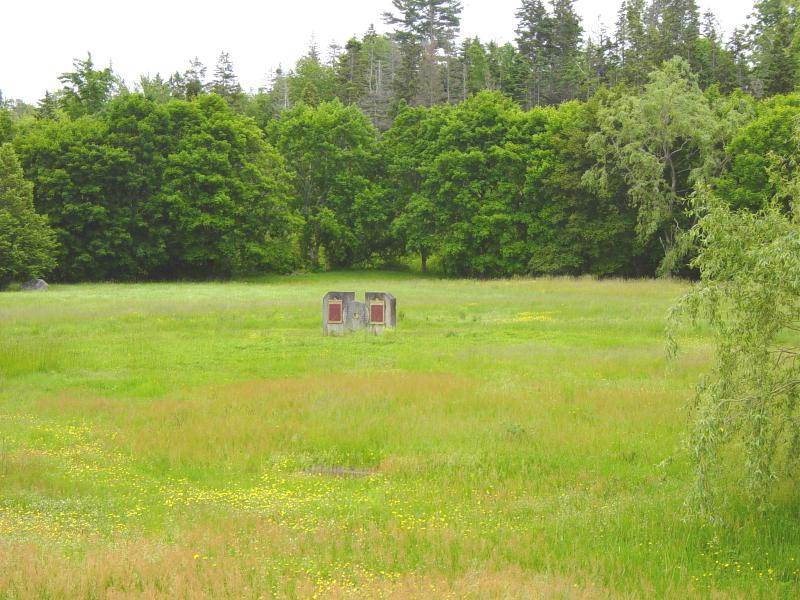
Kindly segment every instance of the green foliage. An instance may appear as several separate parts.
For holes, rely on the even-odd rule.
[[[13,125],[11,113],[10,111],[0,104],[0,144],[3,144],[12,140],[13,134]]]
[[[48,273],[54,266],[55,237],[47,222],[47,218],[35,212],[33,203],[32,184],[23,178],[23,172],[12,146],[6,143],[0,145],[0,290],[15,280],[25,280],[42,276]]]
[[[713,333],[716,361],[712,375],[699,386],[694,405],[694,422],[690,443],[696,470],[692,504],[711,515],[718,507],[716,502],[725,490],[721,483],[732,468],[747,485],[757,507],[763,509],[775,480],[795,476],[800,452],[800,349],[797,342],[798,318],[800,311],[800,211],[797,202],[799,181],[776,181],[780,194],[791,197],[791,211],[787,214],[779,197],[757,213],[733,210],[730,205],[708,190],[702,191],[699,221],[693,231],[700,249],[693,263],[700,273],[700,283],[680,301],[673,314],[673,324],[681,317],[707,321]]]
[[[751,43],[756,66],[754,72],[759,91],[766,95],[783,94],[792,92],[800,82],[800,64],[798,64],[798,51],[800,51],[800,31],[798,27],[798,9],[796,3],[785,0],[760,0],[755,3],[755,20]]]
[[[29,176],[34,183],[37,208],[49,215],[61,243],[58,277],[68,280],[131,279],[162,277],[198,277],[221,276],[267,270],[285,271],[295,267],[298,254],[294,239],[297,223],[288,206],[289,179],[280,156],[265,141],[253,123],[234,114],[219,97],[204,97],[193,103],[175,100],[161,105],[133,93],[113,100],[101,114],[72,120],[38,121],[18,136],[15,142]]]
[[[758,105],[756,117],[738,129],[725,149],[727,167],[715,183],[721,196],[735,208],[744,208],[754,211],[760,210],[769,204],[776,191],[774,184],[769,175],[773,155],[797,160],[798,154],[795,132],[800,113],[800,95],[777,96]]]
[[[111,67],[96,69],[90,53],[85,60],[77,59],[73,61],[74,71],[64,73],[58,78],[64,85],[60,97],[61,108],[71,117],[76,118],[84,115],[97,113],[112,96],[120,84]]]
[[[380,163],[377,151],[377,132],[363,113],[354,106],[347,107],[336,100],[313,106],[300,104],[282,113],[279,119],[269,126],[269,136],[285,158],[294,176],[294,207],[304,219],[302,242],[304,257],[314,268],[322,266],[323,253],[329,266],[347,266],[369,262],[387,249],[389,227],[392,215],[391,208],[383,199],[383,190],[379,183]]]
[[[336,80],[332,68],[322,64],[314,50],[306,56],[300,59],[295,68],[288,78],[288,97],[291,104],[303,103],[312,106],[316,106],[323,102],[329,102],[335,98],[336,86]]]
[[[598,184],[598,189],[605,189],[610,170],[619,172],[627,185],[631,205],[637,210],[637,235],[643,245],[655,238],[660,240],[666,260],[661,264],[669,269],[680,231],[686,227],[694,171],[701,167],[711,152],[717,127],[715,116],[687,62],[676,57],[651,74],[650,81],[640,95],[624,94],[601,107],[598,115],[599,131],[591,136],[589,143],[597,156],[598,165],[587,173],[586,182]]]
[[[594,158],[587,148],[588,139],[595,130],[599,102],[595,100],[589,104],[568,103],[548,112],[547,126],[542,136],[542,149],[528,169],[527,192],[533,199],[533,216],[530,235],[532,241],[528,272],[538,274],[591,274],[602,276],[653,272],[647,256],[641,256],[634,239],[635,216],[627,204],[623,183],[614,177],[602,191],[593,191],[586,188],[581,176],[594,165]]]
[[[405,249],[419,254],[423,260],[435,253],[447,274],[487,277],[534,273],[541,274],[590,273],[604,275],[630,272],[634,267],[632,257],[632,218],[620,191],[599,196],[584,189],[580,175],[591,165],[593,156],[586,150],[587,139],[595,124],[594,110],[579,104],[567,104],[558,109],[538,109],[526,113],[499,93],[482,92],[453,108],[406,108],[401,110],[392,128],[383,136],[391,196],[402,209],[394,229]]]
[[[218,95],[224,99],[231,105],[235,106],[242,103],[244,94],[235,74],[232,62],[227,52],[222,52],[219,57],[214,73],[214,78],[211,82],[209,88],[210,92]]]

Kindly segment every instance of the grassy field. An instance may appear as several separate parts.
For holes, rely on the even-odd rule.
[[[721,596],[792,597],[800,586],[800,507],[796,488],[781,491],[768,515],[751,516],[733,477],[722,522],[713,526],[685,519],[682,505],[690,475],[682,439],[692,387],[711,359],[703,330],[688,331],[682,356],[671,364],[664,356],[664,315],[686,286],[680,283],[574,280],[444,281],[401,274],[338,273],[278,278],[239,283],[53,286],[47,294],[0,293],[0,598],[145,596],[434,597],[652,597]],[[323,338],[319,302],[328,289],[387,290],[399,297],[399,329],[381,337]]]

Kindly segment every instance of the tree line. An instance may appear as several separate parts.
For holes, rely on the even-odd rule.
[[[393,30],[381,35],[373,29],[322,56],[314,45],[288,73],[278,69],[267,87],[245,93],[225,52],[211,73],[195,58],[186,70],[167,77],[145,75],[132,87],[87,57],[61,76],[62,89],[47,93],[36,106],[4,100],[0,109],[0,144],[8,143],[0,176],[15,198],[26,198],[25,215],[43,214],[49,223],[23,228],[28,217],[1,205],[2,217],[17,224],[0,231],[5,280],[33,275],[50,270],[58,281],[129,280],[212,277],[323,268],[365,267],[411,260],[449,275],[482,277],[573,274],[637,276],[691,272],[691,199],[698,180],[712,181],[734,205],[757,211],[769,201],[769,152],[792,153],[798,82],[797,13],[791,1],[765,0],[756,3],[753,21],[723,40],[712,14],[700,15],[695,0],[623,0],[614,33],[586,37],[572,0],[523,0],[517,13],[516,43],[502,45],[459,37],[461,3],[455,0],[393,0],[394,10],[382,16]],[[26,265],[20,236],[10,232],[24,229],[41,242]]]

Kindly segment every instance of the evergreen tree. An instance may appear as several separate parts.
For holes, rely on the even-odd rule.
[[[727,44],[727,50],[731,58],[733,71],[735,80],[735,85],[742,90],[750,90],[750,73],[751,69],[748,57],[748,50],[749,46],[747,33],[744,28],[735,28]]]
[[[752,51],[755,64],[755,75],[760,92],[768,96],[792,91],[798,84],[798,48],[797,8],[785,0],[759,0],[755,6],[755,21],[752,31]]]
[[[13,129],[13,125],[10,111],[0,102],[0,145],[4,143],[12,141]]]
[[[485,89],[496,89],[490,73],[488,57],[485,48],[478,38],[465,40],[462,49],[462,71],[461,75],[462,89],[461,99],[464,99]]]
[[[616,49],[620,80],[636,87],[642,86],[646,81],[648,69],[645,22],[645,0],[623,0],[619,10],[616,28]]]
[[[722,92],[728,93],[737,86],[735,62],[730,51],[723,46],[722,38],[719,32],[719,25],[714,14],[710,11],[706,11],[703,16],[701,31],[701,36],[697,42],[696,67],[701,87],[705,88],[717,84]]]
[[[364,63],[363,44],[356,38],[351,38],[337,58],[333,67],[335,72],[337,88],[336,96],[345,104],[356,104],[367,92],[367,69]]]
[[[581,76],[579,66],[583,30],[580,19],[575,10],[575,0],[552,0],[552,15],[551,19],[552,27],[551,42],[548,55],[550,60],[549,71],[551,80],[549,88],[548,101],[553,104],[578,97]]]
[[[450,89],[447,83],[447,58],[452,51],[452,43],[458,32],[462,7],[460,0],[392,0],[396,13],[388,12],[383,15],[386,23],[395,27],[394,36],[400,46],[401,64],[396,83],[397,98],[407,102],[429,106],[437,103],[446,98],[446,92]]]
[[[615,45],[614,41],[607,33],[602,26],[596,38],[588,37],[581,58],[582,65],[581,69],[584,73],[580,87],[587,97],[591,96],[601,87],[605,85],[612,85],[615,81],[616,68]]]
[[[526,62],[529,72],[526,83],[526,93],[525,104],[527,108],[541,104],[546,94],[549,80],[550,50],[552,42],[553,28],[553,22],[541,0],[523,0],[522,4],[517,13],[518,24],[516,30],[516,41],[519,52]]]
[[[222,52],[219,57],[214,72],[214,77],[210,83],[209,90],[223,98],[232,106],[236,105],[240,103],[243,95],[242,89],[235,74],[232,62],[227,52]]]
[[[371,25],[363,39],[362,46],[362,62],[366,69],[366,92],[360,100],[359,105],[370,118],[374,126],[382,131],[387,129],[391,124],[390,111],[391,113],[392,83],[394,79],[395,66],[392,58],[395,53],[395,46],[389,37],[377,34]]]

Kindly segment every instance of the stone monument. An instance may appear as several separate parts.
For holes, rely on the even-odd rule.
[[[326,294],[323,299],[323,332],[327,335],[340,335],[365,329],[370,333],[377,334],[396,327],[396,299],[391,294],[380,292],[367,292],[365,296],[365,302],[356,301],[354,292],[339,292],[333,291]]]

